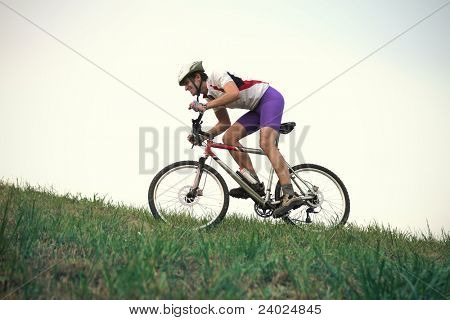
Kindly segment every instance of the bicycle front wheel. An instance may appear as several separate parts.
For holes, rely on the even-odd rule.
[[[193,196],[191,192],[199,169],[199,163],[195,161],[181,161],[170,165],[161,170],[154,178],[151,183],[149,188],[148,195],[149,206],[153,216],[173,226],[178,227],[197,229],[205,228],[217,224],[225,217],[229,204],[229,197],[227,185],[221,175],[213,168],[205,164],[203,167],[201,178],[198,187],[199,189]]]
[[[348,220],[350,209],[350,201],[347,189],[338,176],[331,171],[321,166],[313,164],[302,164],[293,167],[290,173],[293,187],[295,192],[301,194],[299,187],[302,188],[303,192],[308,191],[308,187],[314,191],[315,199],[308,201],[300,207],[290,212],[289,215],[283,218],[286,223],[297,225],[301,225],[307,223],[312,223],[329,227],[339,225],[344,225]],[[275,190],[275,199],[280,200],[282,196],[282,190],[280,184],[278,183]],[[302,181],[297,178],[298,175]]]

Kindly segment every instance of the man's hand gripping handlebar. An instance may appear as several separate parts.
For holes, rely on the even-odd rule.
[[[202,131],[201,126],[203,122],[201,120],[203,116],[203,112],[199,111],[199,115],[197,119],[192,119],[192,131],[190,135],[188,137],[188,141],[192,143],[192,148],[196,145],[200,146],[203,142],[204,141],[208,139],[212,139],[211,135],[209,133]]]

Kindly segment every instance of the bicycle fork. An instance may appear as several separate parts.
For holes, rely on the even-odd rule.
[[[203,172],[204,167],[206,159],[206,157],[200,157],[199,161],[199,165],[197,169],[196,178],[195,176],[194,182],[189,192],[187,193],[186,198],[195,198],[196,196],[200,196],[203,194],[203,190],[199,189],[199,186]]]

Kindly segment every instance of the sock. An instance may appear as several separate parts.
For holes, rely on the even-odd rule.
[[[281,186],[283,191],[283,194],[290,196],[290,195],[294,195],[294,192],[292,184],[286,184]]]
[[[257,172],[251,171],[249,170],[244,168],[240,168],[240,172],[248,182],[252,184],[256,183],[260,183],[260,182],[256,173]]]
[[[256,173],[256,172],[249,171],[250,175],[258,182],[256,183],[260,183],[260,181]]]

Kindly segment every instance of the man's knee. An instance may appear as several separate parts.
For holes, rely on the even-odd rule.
[[[275,142],[269,139],[265,138],[261,138],[260,141],[260,148],[266,153],[270,151],[271,149],[275,147]]]
[[[228,145],[232,145],[236,144],[239,140],[240,139],[236,139],[236,138],[232,133],[228,133],[228,132],[224,134],[222,138],[223,143]]]
[[[223,143],[230,145],[234,145],[239,143],[238,142],[243,138],[242,132],[241,132],[238,130],[229,129],[223,136],[222,139]]]

